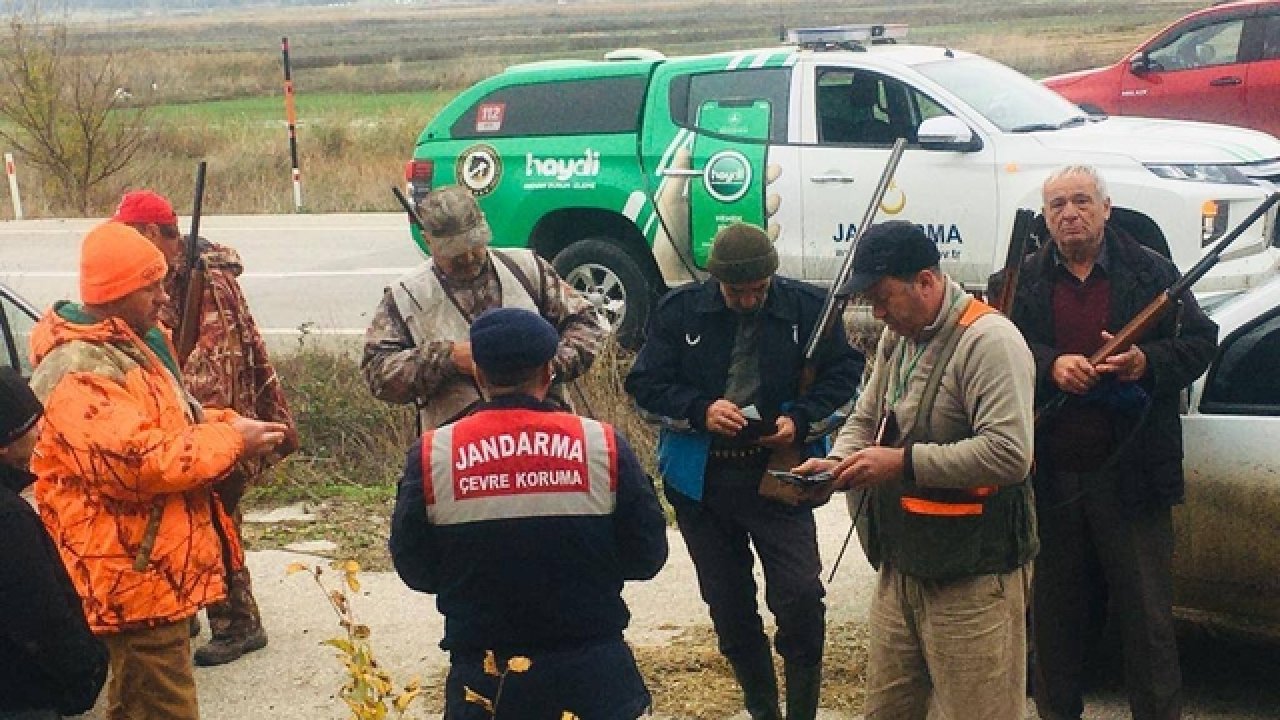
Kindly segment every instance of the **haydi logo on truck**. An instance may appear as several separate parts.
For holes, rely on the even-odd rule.
[[[1261,183],[1280,183],[1280,140],[1240,128],[1133,118],[1088,118],[1075,106],[1013,69],[961,50],[905,44],[906,26],[866,25],[791,31],[786,46],[672,58],[636,48],[609,54],[607,61],[564,60],[517,65],[462,92],[425,127],[405,175],[418,201],[433,187],[462,182],[479,195],[499,246],[529,247],[550,260],[568,283],[600,304],[624,340],[639,338],[652,303],[669,287],[702,278],[710,241],[722,225],[738,220],[760,225],[775,239],[783,274],[821,284],[830,280],[853,232],[850,220],[865,208],[895,138],[910,139],[882,212],[922,225],[943,252],[943,268],[952,278],[977,291],[1003,259],[1017,208],[1040,208],[1040,184],[1056,167],[1083,162],[1097,167],[1110,188],[1113,224],[1185,269],[1201,257],[1209,244],[1266,197]],[[1273,213],[1253,227],[1196,290],[1228,290],[1264,282],[1280,268],[1280,226]]]
[[[525,171],[526,179],[524,189],[543,189],[556,188],[591,189],[595,187],[594,179],[600,174],[600,153],[587,147],[581,157],[566,158],[558,157],[540,157],[531,152],[526,153]],[[592,178],[592,182],[578,182],[582,178]]]

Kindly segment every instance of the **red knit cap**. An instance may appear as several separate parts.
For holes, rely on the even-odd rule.
[[[106,222],[92,229],[83,240],[80,263],[80,300],[87,304],[101,304],[116,300],[163,279],[167,271],[167,265],[163,254],[151,241],[129,226],[115,222]]]
[[[150,190],[141,190],[127,193],[123,196],[114,215],[111,220],[120,223],[151,223],[159,225],[177,225],[177,217],[171,203],[164,197]]]

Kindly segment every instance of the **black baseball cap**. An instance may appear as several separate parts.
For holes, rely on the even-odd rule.
[[[861,238],[855,250],[851,274],[839,289],[839,294],[847,296],[861,293],[882,278],[907,276],[939,264],[940,256],[935,243],[929,239],[918,225],[908,221],[896,220],[872,225]]]

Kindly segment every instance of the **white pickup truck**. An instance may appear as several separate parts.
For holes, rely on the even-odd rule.
[[[1263,133],[1231,127],[1165,120],[1090,117],[1056,94],[1010,68],[964,51],[901,44],[906,26],[866,25],[793,32],[791,45],[672,59],[648,50],[619,50],[604,61],[562,60],[515,66],[462,92],[423,130],[406,172],[412,194],[420,198],[437,185],[460,183],[478,195],[500,245],[531,247],[552,261],[570,282],[602,299],[625,337],[638,334],[653,298],[667,287],[701,277],[711,239],[718,228],[737,220],[768,226],[775,235],[784,274],[821,283],[832,278],[868,203],[895,138],[909,142],[878,218],[916,221],[938,243],[946,272],[972,289],[980,289],[1003,260],[1017,208],[1040,209],[1040,186],[1049,171],[1070,163],[1097,167],[1109,184],[1115,222],[1186,269],[1203,254],[1205,246],[1256,207],[1280,176],[1280,140]],[[1198,291],[1238,289],[1258,284],[1275,273],[1280,260],[1280,232],[1273,212],[1239,239]]]

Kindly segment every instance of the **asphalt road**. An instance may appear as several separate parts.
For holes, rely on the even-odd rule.
[[[289,345],[305,326],[311,334],[350,342],[362,334],[386,284],[422,261],[422,255],[410,239],[403,214],[371,214],[222,216],[203,217],[200,233],[211,240],[232,246],[240,253],[246,269],[240,280],[253,312],[273,349]],[[0,281],[7,283],[40,309],[59,299],[76,299],[79,244],[84,235],[98,220],[73,219],[0,222]],[[181,218],[181,227],[189,227],[186,218]]]

